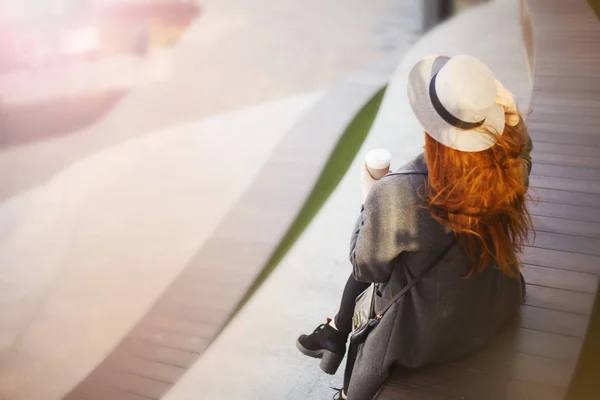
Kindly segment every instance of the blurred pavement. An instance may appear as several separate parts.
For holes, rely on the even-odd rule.
[[[42,182],[70,164],[95,152],[132,138],[240,107],[271,101],[298,93],[324,89],[343,77],[376,61],[389,52],[407,48],[413,36],[405,34],[419,28],[418,2],[406,0],[308,0],[300,2],[291,0],[273,2],[269,0],[202,0],[203,12],[174,48],[156,54],[147,61],[158,63],[157,78],[134,88],[96,123],[82,129],[23,145],[0,148],[0,199],[5,199]],[[22,119],[28,122],[27,131],[53,129],[34,122],[43,111],[30,106]],[[77,92],[79,86],[90,86],[90,82],[72,72],[64,91]],[[0,131],[4,143],[19,142],[19,130],[13,125],[9,131]],[[78,109],[72,106],[62,112],[67,119]],[[102,87],[102,83],[93,82],[93,87]],[[136,80],[128,71],[127,77]],[[113,74],[105,78],[113,80]]]

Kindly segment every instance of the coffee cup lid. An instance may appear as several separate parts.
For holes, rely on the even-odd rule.
[[[375,149],[370,151],[366,155],[365,160],[368,167],[375,169],[384,169],[389,167],[391,160],[392,156],[387,150],[383,149]]]

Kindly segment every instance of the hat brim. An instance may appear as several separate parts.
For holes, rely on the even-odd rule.
[[[451,58],[442,56],[429,56],[419,61],[412,69],[408,78],[408,94],[409,102],[416,117],[428,134],[437,141],[448,147],[465,152],[477,152],[485,150],[493,146],[495,142],[494,137],[486,133],[490,132],[500,134],[504,132],[505,120],[504,108],[497,104],[491,108],[482,127],[469,130],[460,129],[446,122],[436,111],[431,101],[429,93],[429,87],[431,79]]]

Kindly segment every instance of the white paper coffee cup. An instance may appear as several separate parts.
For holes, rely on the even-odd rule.
[[[370,151],[366,154],[365,161],[368,170],[373,179],[378,180],[385,176],[389,172],[392,155],[385,149],[375,149]]]

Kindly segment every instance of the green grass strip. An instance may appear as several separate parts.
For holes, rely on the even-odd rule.
[[[378,111],[386,89],[385,86],[361,109],[348,126],[340,138],[311,192],[298,215],[270,258],[267,264],[237,309],[236,314],[241,309],[278,265],[305,230],[337,187],[355,158],[370,130]]]

